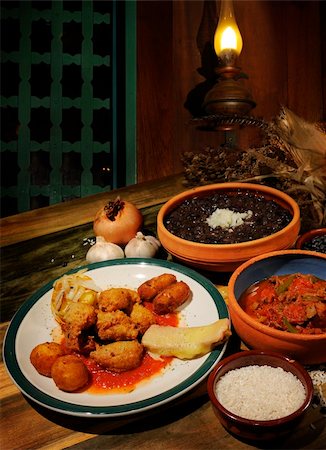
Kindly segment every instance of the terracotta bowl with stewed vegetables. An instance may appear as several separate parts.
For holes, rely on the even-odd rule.
[[[159,212],[157,222],[157,233],[163,247],[176,260],[193,267],[204,270],[218,272],[230,272],[247,260],[263,253],[291,248],[294,244],[298,236],[300,227],[300,210],[296,202],[288,195],[276,189],[262,185],[249,183],[231,182],[203,186],[191,189],[177,195],[164,204]]]
[[[286,250],[267,253],[251,259],[239,266],[231,275],[228,286],[228,306],[233,327],[240,339],[251,349],[266,351],[274,351],[295,359],[301,363],[310,365],[326,363],[326,254],[302,250]]]

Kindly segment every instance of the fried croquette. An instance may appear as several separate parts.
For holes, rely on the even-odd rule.
[[[172,284],[160,292],[153,300],[153,304],[154,310],[157,314],[162,315],[174,312],[181,305],[189,298],[190,290],[189,286],[183,281],[179,281]]]
[[[161,291],[176,281],[176,277],[171,274],[163,274],[153,278],[145,282],[138,287],[138,293],[142,301],[150,301]]]
[[[67,350],[76,351],[84,351],[84,348],[88,348],[93,349],[91,345],[90,346],[91,340],[83,337],[82,333],[87,330],[96,323],[96,318],[97,318],[95,309],[92,305],[72,302],[68,304],[68,305],[63,316],[63,320],[62,329],[64,333]]]
[[[55,383],[59,389],[68,392],[73,392],[79,390],[87,385],[89,378],[89,373],[84,363],[78,356],[74,355],[66,355],[58,358],[52,366],[51,375]]]
[[[123,311],[117,310],[118,311],[108,312],[98,311],[96,329],[97,329],[98,337],[103,340],[112,340],[117,341],[132,340],[137,338],[138,334],[138,330],[135,324],[130,317],[126,315]]]
[[[51,369],[54,363],[59,357],[64,355],[65,353],[62,347],[58,343],[52,342],[46,342],[37,345],[32,351],[30,355],[30,360],[32,364],[39,373],[44,376],[51,377]]]
[[[130,317],[132,321],[136,326],[136,327],[141,335],[143,335],[150,326],[156,323],[155,317],[153,313],[148,309],[142,305],[136,303],[133,307]]]
[[[110,312],[118,310],[122,310],[129,315],[132,309],[134,302],[140,300],[137,292],[129,289],[121,288],[111,288],[101,292],[98,297],[98,307],[100,311]],[[135,294],[137,295],[137,299],[135,298]]]
[[[92,305],[81,303],[70,302],[67,307],[63,317],[64,323],[71,326],[73,325],[80,330],[88,328],[96,322],[96,316],[95,309]]]
[[[144,347],[136,340],[131,341],[126,341],[114,342],[106,345],[98,346],[97,350],[90,353],[90,357],[94,359],[100,365],[114,372],[122,372],[134,369],[141,364],[144,351]]]

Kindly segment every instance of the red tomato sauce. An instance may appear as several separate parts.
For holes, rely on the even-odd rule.
[[[173,313],[171,313],[164,315],[159,315],[154,312],[153,303],[149,302],[143,302],[143,305],[148,309],[155,315],[156,323],[158,325],[165,326],[169,325],[170,326],[178,326],[179,322],[179,318],[177,314]]]
[[[140,366],[132,370],[120,373],[114,372],[104,369],[93,361],[91,358],[83,358],[86,365],[91,375],[91,380],[88,392],[96,394],[103,394],[103,392],[111,392],[109,393],[118,392],[131,392],[139,383],[149,379],[153,376],[159,373],[170,363],[173,358],[171,357],[163,357],[157,360],[152,358],[148,353],[145,353],[144,357]]]

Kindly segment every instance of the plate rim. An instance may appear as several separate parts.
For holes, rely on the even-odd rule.
[[[199,368],[187,378],[166,391],[148,398],[127,404],[107,406],[90,406],[80,405],[57,399],[35,387],[23,374],[16,356],[15,347],[17,334],[22,321],[27,313],[40,299],[44,295],[53,288],[53,282],[61,277],[57,277],[41,287],[25,300],[13,316],[5,333],[3,345],[3,361],[9,376],[21,392],[33,401],[49,409],[65,414],[82,417],[112,417],[129,415],[146,411],[167,403],[181,396],[199,384],[210,372],[222,357],[226,349],[227,342],[210,352]],[[64,273],[64,275],[72,274],[84,269],[88,271],[100,268],[119,265],[152,266],[164,267],[183,274],[193,279],[208,291],[217,309],[219,318],[230,318],[228,308],[218,289],[209,279],[192,269],[170,261],[151,258],[127,258],[106,261],[79,266]]]

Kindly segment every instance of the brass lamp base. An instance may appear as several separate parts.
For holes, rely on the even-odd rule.
[[[210,91],[206,95],[203,104],[203,109],[207,114],[226,115],[233,115],[244,116],[248,114],[248,112],[256,106],[251,94],[239,80],[242,76],[240,73],[240,68],[232,66],[225,66],[216,70],[216,71],[220,78]],[[221,125],[220,129],[228,130],[233,127]]]

